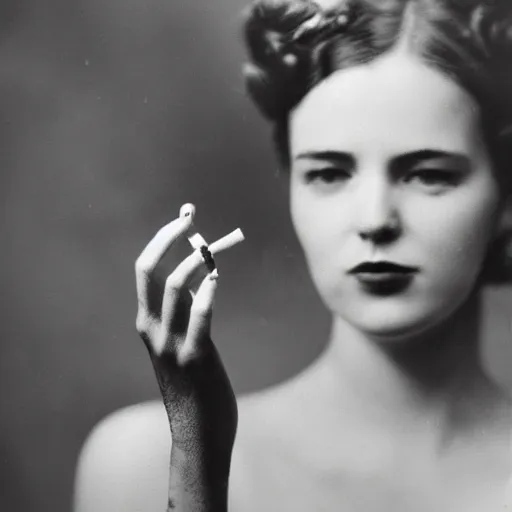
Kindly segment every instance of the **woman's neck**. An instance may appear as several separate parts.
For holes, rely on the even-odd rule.
[[[414,339],[399,343],[379,342],[369,339],[338,318],[334,320],[330,341],[325,351],[306,372],[312,391],[321,411],[330,410],[329,414],[339,414],[340,421],[351,423],[353,428],[376,428],[381,435],[392,437],[401,432],[413,432],[436,447],[464,431],[471,433],[477,432],[489,415],[494,414],[502,395],[482,369],[479,350],[480,322],[480,294],[476,291],[460,309],[439,327]]]

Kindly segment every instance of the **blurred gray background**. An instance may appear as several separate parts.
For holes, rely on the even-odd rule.
[[[240,11],[246,0],[173,0],[4,0],[0,6],[0,153],[3,214],[1,264],[2,307],[0,371],[0,511],[64,512],[70,510],[74,468],[81,444],[95,423],[114,409],[159,396],[147,354],[135,331],[134,260],[156,230],[176,216],[182,203],[192,201],[198,206],[197,225],[210,241],[240,226],[248,240],[218,258],[221,276],[213,333],[238,394],[268,386],[295,374],[318,354],[328,332],[328,319],[310,283],[289,221],[286,180],[277,176],[267,127],[245,96],[240,70],[244,54],[240,34]],[[485,303],[486,361],[498,380],[512,389],[512,378],[507,370],[511,360],[510,289],[488,290]]]

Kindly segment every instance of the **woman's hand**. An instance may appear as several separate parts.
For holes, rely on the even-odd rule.
[[[170,423],[172,438],[169,510],[196,511],[226,511],[227,487],[232,450],[237,426],[237,411],[236,400],[228,377],[210,335],[210,329],[215,291],[217,287],[217,270],[213,271],[204,278],[193,298],[189,284],[204,262],[199,249],[184,259],[166,279],[163,297],[157,297],[154,274],[157,264],[176,241],[192,228],[193,211],[187,216],[181,216],[159,230],[140,255],[135,264],[138,301],[137,330],[148,349]]]

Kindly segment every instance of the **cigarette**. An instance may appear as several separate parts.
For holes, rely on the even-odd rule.
[[[189,234],[188,238],[189,242],[194,249],[197,250],[199,249],[203,246],[208,246],[207,242],[205,240],[198,232],[194,230],[193,234]]]
[[[214,242],[210,245],[208,245],[204,238],[198,233],[193,224],[192,223],[188,233],[188,239],[193,249],[198,250],[205,246],[208,248],[212,255],[226,250],[243,241],[245,238],[240,228],[235,229],[235,230]],[[190,215],[194,218],[195,212],[195,205],[188,203],[182,206],[180,210],[180,217],[186,217]]]
[[[245,239],[244,235],[240,228],[238,228],[216,241],[212,243],[209,247],[210,253],[215,254],[228,249],[241,242]]]

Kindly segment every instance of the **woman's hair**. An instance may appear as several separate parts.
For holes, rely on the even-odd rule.
[[[370,62],[392,49],[405,38],[411,51],[432,67],[447,75],[473,96],[480,108],[482,132],[494,165],[493,169],[507,199],[512,189],[512,0],[342,0],[326,9],[310,0],[257,0],[247,9],[244,33],[249,56],[244,72],[248,92],[263,115],[272,123],[274,140],[281,169],[288,169],[290,163],[288,129],[289,113],[315,85],[335,71]],[[505,229],[490,247],[480,278],[481,282],[497,284],[512,280],[512,255],[507,254],[512,237]]]

